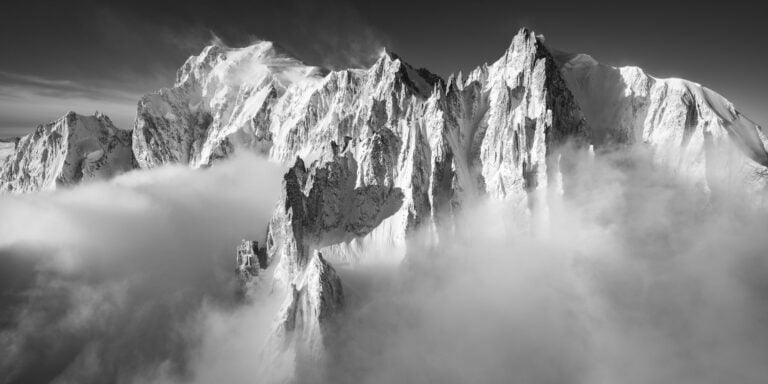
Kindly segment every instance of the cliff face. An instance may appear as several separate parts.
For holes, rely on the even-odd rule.
[[[53,189],[98,179],[106,179],[135,168],[131,148],[131,132],[116,128],[106,115],[82,116],[72,112],[53,122],[38,126],[34,132],[21,138],[15,143],[15,147],[5,159],[0,170],[0,192],[19,193]]]
[[[565,83],[551,54],[533,32],[524,29],[519,32],[504,55],[495,63],[476,68],[463,80],[461,74],[450,79],[444,89],[434,93],[429,102],[425,122],[430,139],[432,172],[431,195],[435,217],[461,204],[462,200],[480,195],[520,204],[520,216],[531,216],[532,211],[524,207],[536,208],[536,215],[545,215],[548,208],[547,195],[551,192],[561,193],[569,174],[561,171],[562,167],[567,168],[574,153],[586,150],[588,142],[587,126],[582,113]],[[565,151],[566,146],[577,149]]]
[[[335,270],[316,250],[307,261],[306,265],[294,278],[288,289],[288,294],[277,316],[277,324],[274,334],[282,339],[283,343],[293,346],[299,357],[315,360],[321,358],[326,347],[324,337],[326,326],[326,322],[338,314],[344,307],[344,297],[342,283]]]

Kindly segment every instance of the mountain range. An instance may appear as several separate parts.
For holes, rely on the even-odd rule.
[[[522,28],[498,61],[444,79],[422,68],[414,68],[393,52],[382,51],[371,68],[332,71],[302,63],[271,42],[260,42],[242,49],[211,45],[180,67],[173,86],[143,96],[138,102],[136,122],[132,130],[117,129],[105,115],[84,116],[71,113],[19,139],[0,144],[4,157],[0,170],[0,192],[19,193],[49,190],[111,177],[127,171],[179,164],[204,169],[242,152],[255,153],[285,167],[282,196],[269,223],[268,231],[248,257],[257,258],[239,273],[245,285],[262,278],[286,288],[289,293],[277,317],[274,336],[310,357],[323,355],[323,323],[344,308],[344,292],[334,265],[357,265],[374,262],[399,263],[408,258],[407,240],[418,230],[430,232],[434,242],[462,227],[454,219],[464,205],[481,197],[520,206],[515,220],[534,231],[545,230],[554,198],[573,192],[582,160],[626,150],[640,151],[652,165],[662,167],[692,182],[713,200],[734,190],[747,193],[757,205],[764,203],[768,158],[766,133],[718,93],[688,80],[655,78],[636,67],[613,67],[602,64],[585,54],[570,54],[549,47],[543,37]]]

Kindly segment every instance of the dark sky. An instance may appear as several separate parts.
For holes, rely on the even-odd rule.
[[[97,109],[110,115],[119,127],[130,128],[139,95],[173,83],[175,72],[189,55],[196,54],[216,37],[234,47],[259,38],[275,41],[309,64],[338,68],[367,65],[382,47],[388,47],[416,67],[422,66],[444,76],[458,70],[467,70],[501,56],[518,28],[526,26],[547,37],[548,44],[562,50],[588,53],[604,63],[614,65],[638,65],[657,77],[681,77],[701,83],[728,97],[740,110],[763,125],[768,125],[768,74],[765,69],[768,7],[724,0],[717,5],[683,5],[673,1],[596,2],[572,1],[498,1],[470,0],[462,2],[436,1],[346,1],[342,0],[202,1],[48,1],[4,1],[0,9],[0,136],[23,133],[36,125],[60,117],[70,109],[88,115]]]

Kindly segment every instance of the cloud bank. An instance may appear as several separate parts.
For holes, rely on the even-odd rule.
[[[486,202],[465,208],[458,233],[444,232],[439,246],[409,250],[409,263],[394,272],[341,270],[350,307],[336,325],[329,360],[321,370],[327,383],[502,383],[761,383],[768,374],[768,271],[768,214],[754,209],[736,194],[726,201],[711,204],[701,190],[648,163],[642,153],[626,155],[609,155],[581,164],[577,188],[563,201],[551,200],[549,230],[535,233],[525,229],[526,214],[518,208]],[[302,377],[304,382],[318,382],[316,371]]]
[[[403,266],[339,267],[348,307],[326,327],[326,354],[317,362],[292,363],[267,357],[264,348],[283,295],[265,284],[254,287],[246,301],[238,301],[233,294],[233,247],[240,238],[261,238],[278,193],[281,171],[253,159],[240,159],[202,172],[173,167],[127,175],[111,183],[90,185],[59,192],[0,200],[1,295],[0,338],[4,358],[0,365],[2,382],[100,382],[227,383],[278,382],[296,368],[296,382],[319,383],[501,383],[762,383],[768,374],[768,257],[768,215],[737,195],[712,203],[701,189],[647,162],[641,153],[620,155],[603,155],[579,165],[579,177],[566,199],[551,199],[548,230],[532,232],[524,208],[483,201],[465,205],[456,233],[440,228],[441,242],[426,246],[433,233],[416,234]]]
[[[234,292],[234,250],[241,239],[261,239],[280,189],[280,169],[262,160],[244,158],[204,171],[193,171],[178,166],[127,174],[109,183],[92,184],[58,192],[0,198],[0,268],[3,272],[0,335],[3,359],[0,363],[0,382],[128,382],[146,371],[161,369],[181,377],[187,373],[192,351],[207,341],[200,331],[209,314],[234,310],[237,302]]]

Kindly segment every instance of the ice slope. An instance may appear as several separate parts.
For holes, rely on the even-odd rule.
[[[649,75],[637,67],[613,67],[601,64],[588,55],[557,52],[563,75],[589,121],[591,142],[598,148],[611,148],[617,145],[643,145],[651,150],[654,161],[702,185],[713,193],[729,193],[735,190],[750,190],[757,203],[764,200],[766,181],[763,176],[768,165],[765,134],[762,128],[741,113],[724,97],[697,83],[677,78],[661,79]]]

